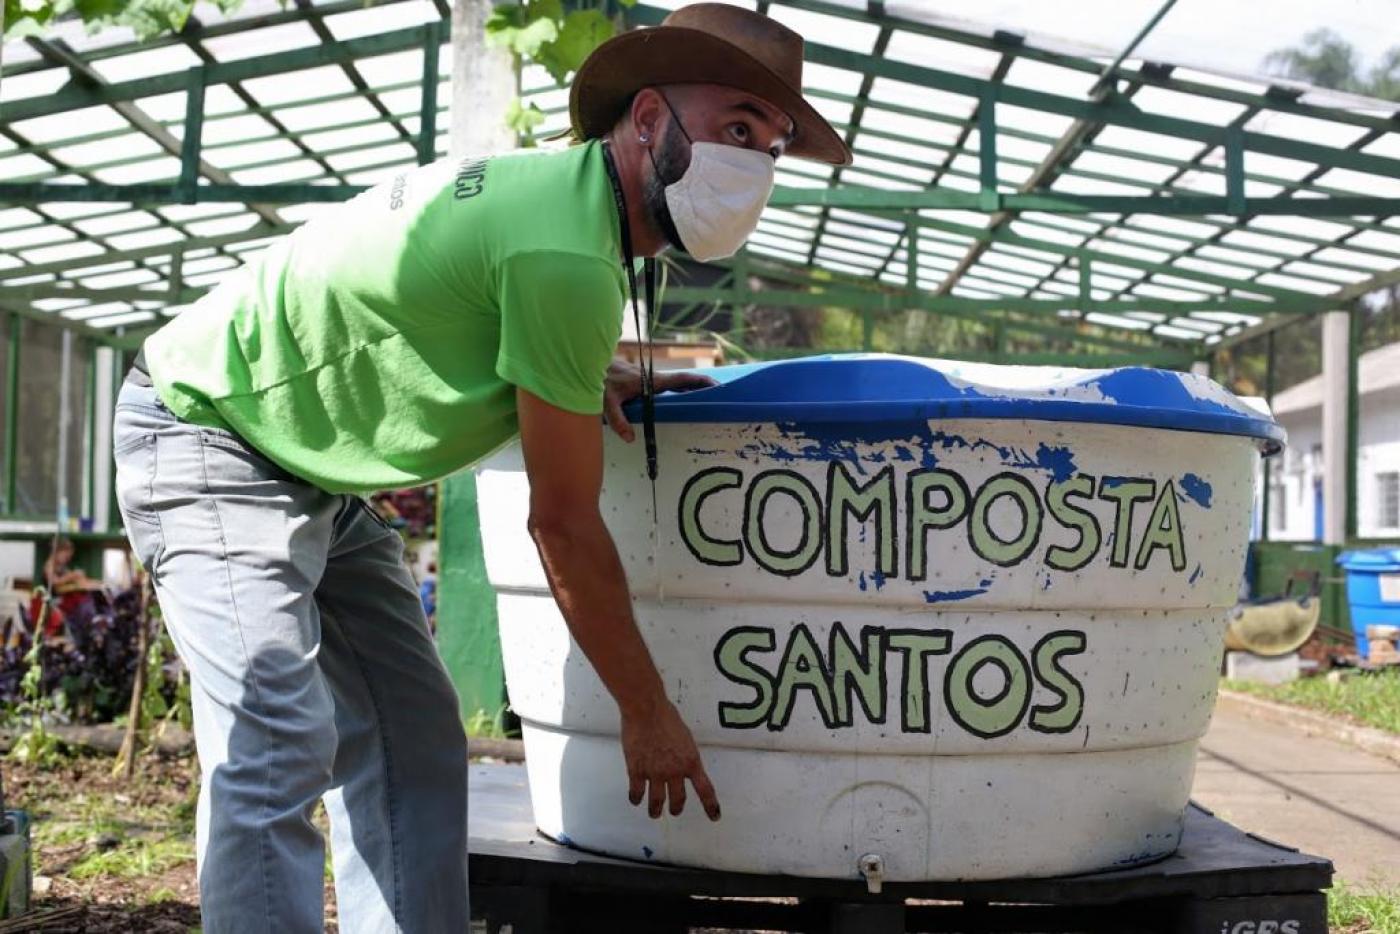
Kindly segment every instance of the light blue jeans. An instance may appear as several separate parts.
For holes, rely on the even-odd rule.
[[[153,390],[126,384],[119,394],[114,426],[117,498],[131,544],[152,576],[165,624],[191,676],[195,733],[202,774],[197,821],[198,875],[205,932],[319,932],[323,930],[324,841],[310,819],[319,799],[329,812],[340,929],[347,932],[462,932],[469,928],[467,879],[466,744],[455,695],[430,634],[399,538],[359,497],[329,494],[284,472],[231,432],[192,426],[169,413]]]

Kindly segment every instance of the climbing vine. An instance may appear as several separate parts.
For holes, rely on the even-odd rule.
[[[609,16],[604,5],[580,6],[566,11],[563,0],[524,0],[517,2],[498,4],[486,23],[487,42],[506,49],[513,55],[517,70],[525,64],[537,64],[544,68],[558,84],[564,85],[594,49],[617,33],[622,26],[621,15]],[[531,145],[533,132],[545,119],[545,113],[534,103],[527,105],[517,96],[506,114],[506,123],[527,145]],[[622,7],[632,7],[637,0],[617,0]]]
[[[81,19],[92,33],[113,26],[131,27],[138,39],[144,41],[167,32],[178,32],[185,26],[196,0],[3,0],[3,33],[6,40],[44,34],[55,23],[72,18]],[[241,5],[242,0],[211,0],[221,12],[228,13]]]

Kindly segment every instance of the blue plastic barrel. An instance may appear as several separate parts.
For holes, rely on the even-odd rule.
[[[1343,552],[1336,561],[1347,572],[1347,591],[1352,625],[1359,654],[1365,659],[1369,653],[1369,642],[1366,636],[1367,627],[1371,625],[1400,625],[1400,548],[1387,547]]]

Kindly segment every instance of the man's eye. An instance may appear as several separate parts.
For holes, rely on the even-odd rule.
[[[737,140],[741,143],[747,143],[750,135],[747,125],[740,123],[732,125],[731,131]]]

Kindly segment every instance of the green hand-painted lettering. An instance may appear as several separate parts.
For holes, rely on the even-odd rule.
[[[1031,675],[1027,661],[1015,645],[1001,635],[986,635],[973,640],[963,647],[951,661],[944,682],[946,703],[953,718],[966,730],[980,737],[989,738],[1005,735],[1020,723],[1029,703]],[[1003,671],[1004,683],[999,693],[992,698],[983,698],[973,689],[973,679],[984,665],[994,665]]]
[[[910,580],[924,580],[927,575],[927,531],[950,528],[961,521],[967,512],[969,496],[965,481],[957,474],[942,470],[918,470],[907,475],[908,547],[907,573]],[[930,506],[929,497],[933,492],[941,492],[947,499],[941,507]]]
[[[1167,480],[1155,504],[1134,561],[1134,567],[1140,570],[1146,568],[1156,548],[1167,548],[1173,570],[1179,572],[1185,569],[1187,562],[1183,532],[1180,519],[1177,496],[1173,481]]]
[[[744,541],[755,560],[770,573],[793,576],[806,570],[815,561],[823,546],[821,507],[819,495],[810,482],[796,472],[780,470],[762,473],[749,485],[745,505]],[[770,546],[765,532],[764,513],[770,497],[781,493],[791,496],[799,504],[801,537],[795,548],[787,553]]]
[[[1093,498],[1096,478],[1080,473],[1069,480],[1061,482],[1052,482],[1047,489],[1046,501],[1051,515],[1064,527],[1077,530],[1079,536],[1077,544],[1072,548],[1054,544],[1047,549],[1045,561],[1048,566],[1056,570],[1067,572],[1080,570],[1091,561],[1101,545],[1101,534],[1096,517],[1090,512],[1070,502],[1070,497]]]
[[[930,733],[929,694],[926,662],[927,656],[948,653],[951,641],[951,630],[892,630],[887,632],[886,641],[889,648],[903,654],[902,697],[902,731],[908,732]]]
[[[893,467],[886,467],[865,485],[859,485],[851,476],[845,462],[833,461],[828,470],[827,503],[828,514],[827,571],[831,576],[845,576],[848,572],[848,512],[863,521],[875,515],[878,554],[877,565],[882,574],[892,577],[898,574],[897,557],[896,493]]]
[[[774,697],[774,682],[769,672],[749,662],[746,656],[751,651],[772,652],[776,645],[774,629],[758,627],[738,627],[727,632],[715,648],[714,655],[718,670],[732,681],[753,689],[755,693],[754,699],[746,704],[719,702],[718,715],[721,726],[728,728],[753,728],[767,720]]]
[[[975,552],[984,559],[1000,566],[1011,566],[1020,562],[1035,546],[1039,538],[1043,517],[1036,492],[1028,480],[1018,474],[1005,472],[988,479],[978,491],[974,500],[968,528],[969,540]],[[1020,529],[1012,539],[1002,540],[990,526],[989,513],[993,503],[1004,496],[1013,501],[1020,516]]]
[[[1156,493],[1156,481],[1146,479],[1104,478],[1100,485],[1098,498],[1115,501],[1114,536],[1110,564],[1115,567],[1127,567],[1130,553],[1133,511],[1136,503],[1152,500]]]
[[[713,467],[699,472],[686,483],[679,501],[679,526],[683,542],[697,559],[707,564],[722,566],[739,565],[742,560],[741,542],[717,539],[707,534],[701,525],[699,515],[705,499],[718,490],[742,487],[743,475],[739,470],[726,467]]]
[[[1032,729],[1043,733],[1065,733],[1075,729],[1083,712],[1084,694],[1082,684],[1061,666],[1061,659],[1066,656],[1081,654],[1085,650],[1086,638],[1083,632],[1066,630],[1052,633],[1041,639],[1032,652],[1032,661],[1037,681],[1056,695],[1057,702],[1050,705],[1037,705],[1032,708],[1029,722]]]
[[[829,726],[835,726],[835,705],[831,684],[824,666],[821,652],[807,627],[799,623],[791,632],[776,685],[776,696],[769,721],[769,729],[780,730],[786,727],[791,714],[795,693],[800,687],[811,691],[824,722]]]

